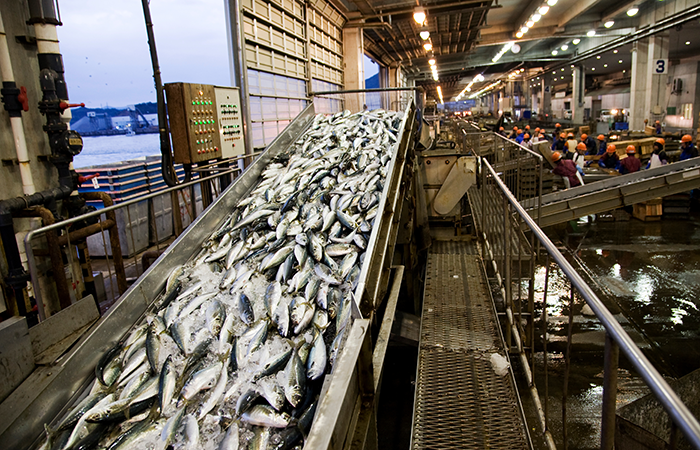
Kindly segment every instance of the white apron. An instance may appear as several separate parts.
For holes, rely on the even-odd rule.
[[[662,165],[662,163],[658,155],[656,154],[652,154],[650,162],[650,169],[663,166]]]

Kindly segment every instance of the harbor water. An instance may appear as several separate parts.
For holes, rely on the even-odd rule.
[[[147,156],[160,155],[160,142],[158,133],[150,134],[124,135],[109,136],[83,137],[84,146],[82,152],[74,158],[74,168],[80,168],[101,165],[136,159]]]

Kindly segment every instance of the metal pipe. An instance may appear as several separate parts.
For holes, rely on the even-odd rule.
[[[229,20],[227,22],[227,31],[230,45],[228,46],[231,59],[232,77],[233,84],[240,88],[240,95],[245,153],[248,157],[253,153],[250,108],[250,102],[246,55],[246,46],[244,30],[241,17],[242,14],[239,0],[227,0],[224,3]]]
[[[424,92],[424,88],[420,86],[416,86],[414,87],[404,87],[382,88],[357,89],[334,91],[328,91],[310,92],[309,97],[324,95],[346,94],[355,93],[387,92],[398,91],[413,91]]]
[[[68,245],[71,241],[79,241],[85,239],[90,236],[96,234],[114,227],[115,223],[113,220],[107,219],[70,232],[59,237],[57,241],[60,246]]]
[[[50,231],[46,233],[47,245],[53,273],[53,278],[56,288],[61,309],[65,308],[71,305],[70,293],[66,279],[64,275],[64,269],[63,258],[58,241],[58,237],[55,231]],[[50,210],[42,206],[38,206],[31,209],[26,209],[19,212],[17,216],[40,217],[44,225],[50,225],[55,223],[55,219]],[[43,302],[36,301],[40,314],[40,318],[47,316]]]
[[[697,448],[700,448],[700,424],[689,410],[620,325],[612,314],[551,241],[509,191],[490,164],[485,163],[487,169],[493,176],[497,185],[517,212],[570,280],[616,343],[647,384],[658,400],[667,411],[672,419],[679,427],[688,441]]]
[[[16,107],[8,110],[11,124],[15,147],[15,151],[18,159],[23,189],[23,193],[27,195],[35,193],[36,191],[30,167],[30,163],[21,113],[21,109]],[[0,72],[2,76],[3,88],[6,105],[7,105],[7,97],[6,90],[11,90],[17,94],[21,91],[16,87],[6,34],[1,14],[0,15]],[[13,97],[17,100],[17,95]]]
[[[118,229],[118,223],[116,217],[115,209],[109,209],[113,207],[113,202],[110,196],[105,192],[98,191],[96,192],[90,192],[82,193],[81,196],[87,200],[98,200],[102,201],[105,208],[101,209],[105,214],[107,220],[114,222],[114,231],[109,233],[113,259],[115,267],[115,274],[120,295],[124,293],[128,288],[124,266]]]

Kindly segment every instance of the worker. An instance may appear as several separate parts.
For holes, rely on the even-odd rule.
[[[515,140],[516,143],[521,144],[524,138],[525,132],[525,130],[523,129],[519,129],[516,137]]]
[[[555,129],[552,135],[553,140],[556,141],[557,137],[561,134],[562,130],[561,128],[561,124],[557,123],[555,125]]]
[[[575,165],[573,161],[563,158],[561,152],[555,151],[551,157],[556,166],[551,172],[555,174],[567,179],[570,187],[580,186],[581,182],[576,174],[583,171]]]
[[[625,174],[634,173],[639,171],[641,167],[641,162],[636,156],[636,150],[634,145],[628,145],[626,152],[627,157],[622,159],[619,166],[618,170],[620,174],[624,175]]]
[[[606,153],[607,145],[604,135],[601,134],[597,136],[598,144],[598,148],[597,155],[602,155]]]
[[[569,133],[568,132],[567,137],[566,145],[568,149],[569,159],[571,159],[576,152],[577,143],[576,141],[573,133]]]
[[[518,133],[518,127],[514,125],[513,130],[508,136],[509,137],[507,138],[512,140],[516,138]]]
[[[581,141],[586,147],[586,154],[589,155],[595,155],[596,153],[596,143],[594,139],[590,136],[589,136],[585,133],[584,132],[581,136]]]
[[[529,149],[533,148],[532,147],[532,144],[530,134],[526,133],[525,133],[522,140],[521,145]]]
[[[620,162],[619,157],[616,152],[616,147],[614,144],[610,144],[607,148],[605,154],[601,156],[598,162],[599,167],[613,169],[617,169]]]
[[[582,141],[576,145],[576,152],[572,156],[572,160],[576,165],[578,167],[583,168],[585,164],[586,145]]]
[[[500,126],[502,127],[499,127],[499,129],[498,134],[499,134],[505,137],[506,135],[506,133],[504,127]]]
[[[649,162],[646,167],[647,169],[659,167],[663,165],[668,164],[668,158],[664,150],[665,145],[665,141],[663,138],[659,138],[654,142],[653,147],[653,151]]]
[[[566,134],[564,133],[560,133],[557,138],[556,137],[554,141],[551,148],[554,151],[561,151],[565,153],[567,149],[566,144]]]
[[[525,128],[525,133],[530,134],[531,130],[531,129],[530,125],[526,125]]]
[[[663,134],[662,133],[662,129],[661,124],[659,120],[656,120],[655,123],[655,131],[657,135]]]
[[[689,135],[684,135],[681,139],[681,144],[680,149],[681,147],[680,162],[688,159],[698,157],[698,151],[692,142],[692,137]]]
[[[534,133],[532,134],[533,136],[534,137],[539,135],[541,131],[539,127],[536,127]]]

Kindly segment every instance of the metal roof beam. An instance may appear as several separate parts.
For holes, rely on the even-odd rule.
[[[579,16],[583,14],[591,8],[599,3],[602,0],[578,0],[572,7],[565,11],[562,15],[558,20],[559,27],[565,27],[569,23]]]

